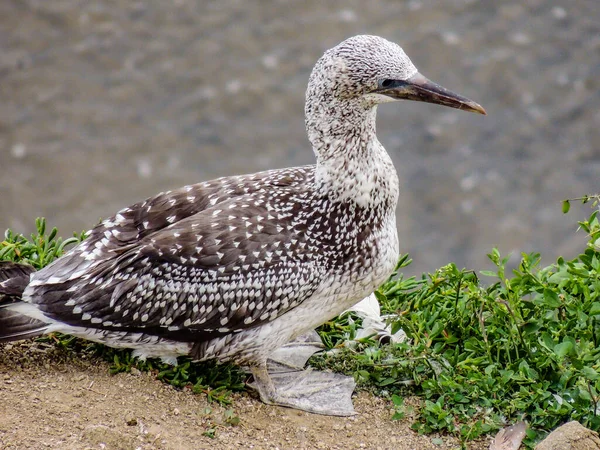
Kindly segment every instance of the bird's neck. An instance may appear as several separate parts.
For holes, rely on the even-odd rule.
[[[352,201],[363,207],[373,207],[387,202],[394,209],[397,201],[399,186],[397,174],[390,157],[376,137],[376,106],[350,105],[339,105],[329,104],[328,107],[306,109],[306,128],[317,160],[315,178],[317,189],[335,201]]]

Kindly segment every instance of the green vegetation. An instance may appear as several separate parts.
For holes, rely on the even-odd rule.
[[[419,279],[396,276],[379,289],[378,296],[383,314],[395,313],[399,317],[392,325],[392,331],[402,328],[410,339],[407,343],[380,346],[373,342],[364,342],[354,349],[346,348],[333,354],[313,357],[312,364],[354,374],[361,386],[392,399],[397,419],[404,417],[404,407],[400,395],[408,393],[420,396],[424,400],[412,428],[423,433],[441,431],[455,434],[464,442],[520,420],[525,420],[530,426],[525,444],[531,446],[553,428],[569,420],[577,420],[589,428],[600,430],[599,402],[600,397],[600,226],[596,211],[579,226],[588,233],[589,239],[585,252],[569,262],[560,257],[555,264],[540,269],[540,254],[523,254],[517,267],[510,276],[505,272],[509,257],[502,257],[495,248],[488,256],[496,267],[496,271],[481,271],[485,283],[481,283],[477,274],[449,264]],[[325,340],[332,347],[339,346],[354,333],[356,322],[345,315],[321,327]],[[400,262],[398,270],[410,262],[405,256]],[[596,207],[598,197],[585,197],[583,201],[593,200]]]
[[[71,246],[80,242],[85,238],[85,231],[65,240],[57,236],[57,228],[53,228],[48,235],[46,232],[46,221],[42,218],[36,218],[36,233],[32,234],[29,240],[21,234],[17,234],[9,229],[5,233],[4,240],[0,242],[0,260],[7,260],[29,264],[38,270],[49,264],[55,259],[63,254],[67,247]]]
[[[539,267],[539,254],[522,254],[517,268],[507,274],[508,259],[495,249],[488,255],[496,270],[477,273],[450,264],[420,278],[403,278],[399,272],[411,262],[407,255],[400,258],[395,275],[376,292],[383,314],[397,315],[391,330],[404,329],[410,340],[400,344],[380,344],[370,339],[363,339],[354,347],[343,346],[344,342],[354,337],[361,320],[352,314],[345,314],[319,328],[324,344],[337,351],[314,356],[309,363],[318,368],[327,368],[353,375],[361,387],[390,399],[394,412],[392,419],[401,419],[407,413],[402,396],[415,394],[423,399],[412,428],[422,433],[438,431],[454,434],[465,442],[520,420],[525,420],[530,426],[525,443],[530,447],[550,430],[569,420],[577,420],[587,427],[600,430],[600,291],[600,225],[596,210],[588,220],[579,223],[588,235],[587,249],[575,259],[568,261],[561,258],[548,267]],[[243,374],[231,365],[197,364],[183,358],[175,368],[154,360],[134,361],[129,352],[92,344],[67,336],[53,336],[52,340],[69,351],[90,352],[111,361],[113,373],[136,369],[155,373],[157,377],[177,387],[190,387],[221,403],[229,403],[229,391],[243,389]],[[28,239],[8,231],[0,245],[0,258],[27,262],[39,268],[47,264],[69,245],[81,241],[83,234],[64,241],[56,238],[56,228],[46,235],[44,220],[37,219],[37,232]],[[229,424],[234,425],[240,420],[229,410]],[[585,202],[592,200],[597,205],[598,197],[584,197]]]

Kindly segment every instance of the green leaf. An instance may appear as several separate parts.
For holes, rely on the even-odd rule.
[[[380,304],[385,302],[387,300],[385,295],[379,291],[378,290],[374,292],[374,294],[377,300]]]
[[[581,374],[585,377],[590,380],[597,380],[600,376],[597,371],[590,367],[585,366],[581,370]]]
[[[589,311],[589,314],[592,315],[596,315],[600,314],[600,302],[593,302]]]
[[[551,308],[558,308],[562,304],[556,292],[550,289],[546,288],[543,293],[544,303]]]
[[[394,413],[391,418],[391,420],[396,421],[404,419],[405,415],[405,413],[403,412],[394,412]]]
[[[563,342],[554,346],[554,351],[556,355],[560,358],[563,358],[573,350],[574,346],[574,344],[570,341],[565,341]]]
[[[378,382],[378,384],[380,387],[384,387],[395,383],[398,381],[395,377],[388,377]]]
[[[568,200],[564,200],[562,203],[562,210],[563,214],[565,214],[569,212],[570,208],[570,201]]]
[[[479,273],[485,276],[497,277],[497,273],[493,271],[487,270],[483,270],[479,272]]]

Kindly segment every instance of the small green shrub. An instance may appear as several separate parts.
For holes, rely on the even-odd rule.
[[[588,233],[587,249],[570,262],[559,257],[555,264],[539,268],[540,254],[523,254],[517,269],[510,275],[505,274],[508,257],[503,257],[495,248],[488,256],[497,269],[479,273],[489,282],[481,283],[477,274],[449,264],[418,280],[394,277],[378,290],[382,313],[395,313],[398,317],[392,325],[393,331],[402,328],[410,339],[408,343],[380,346],[373,342],[332,355],[319,355],[311,360],[314,365],[353,374],[360,385],[387,396],[409,392],[421,396],[424,401],[412,428],[422,433],[443,431],[455,434],[465,442],[519,420],[525,420],[530,426],[525,444],[531,446],[551,429],[569,420],[578,420],[585,426],[600,431],[599,401],[600,396],[600,227],[596,211],[579,226]],[[343,316],[340,320],[319,329],[337,346],[344,336],[352,335]],[[401,405],[394,396],[395,414],[401,413]],[[399,269],[410,262],[405,256],[400,262]],[[581,200],[588,201],[598,197],[587,197]]]
[[[81,242],[85,237],[87,233],[74,234],[74,236],[65,240],[57,236],[57,228],[55,227],[51,230],[49,234],[46,234],[46,222],[44,218],[36,218],[36,233],[31,234],[29,240],[21,234],[14,233],[9,229],[5,231],[4,240],[0,242],[0,260],[6,260],[25,263],[30,265],[38,270],[49,264],[55,259],[63,254],[67,247]]]

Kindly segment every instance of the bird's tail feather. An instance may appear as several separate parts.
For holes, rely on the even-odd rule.
[[[50,324],[42,321],[23,314],[18,311],[18,306],[25,305],[24,302],[19,301],[8,304],[4,304],[0,305],[0,343],[22,340],[43,335]]]
[[[9,261],[0,261],[0,302],[6,297],[15,298],[20,299],[30,280],[30,276],[35,270],[32,266],[16,263]]]
[[[29,305],[20,300],[23,292],[29,283],[31,273],[36,269],[28,265],[15,263],[7,261],[0,261],[0,342],[7,342],[31,338],[37,336],[42,335],[48,326],[48,323],[39,320],[22,313],[21,310],[26,309]]]

